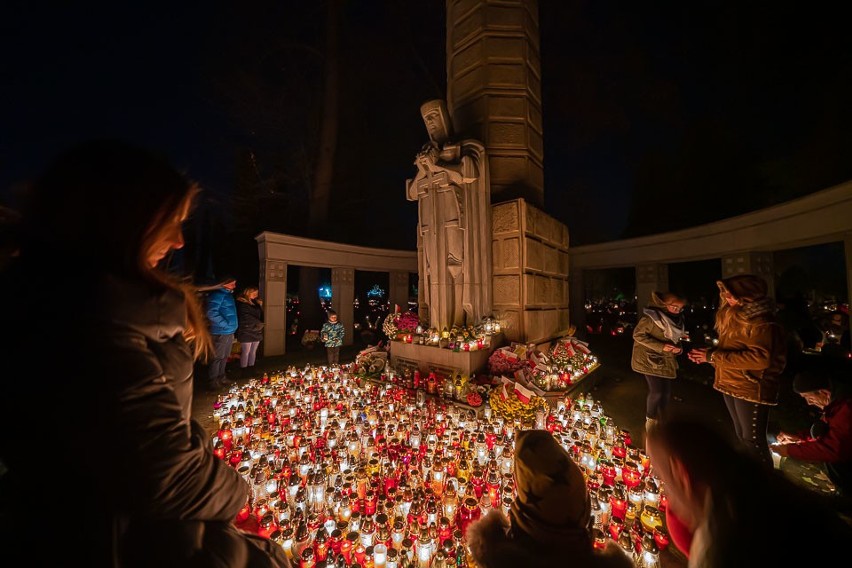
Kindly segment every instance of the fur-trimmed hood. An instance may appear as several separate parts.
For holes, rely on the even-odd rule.
[[[501,511],[492,510],[489,514],[469,526],[467,532],[467,541],[471,554],[479,568],[541,568],[564,565],[569,565],[575,568],[633,568],[634,563],[618,546],[614,541],[609,540],[606,550],[596,551],[590,548],[579,550],[563,545],[553,547],[539,542],[522,533],[516,536],[511,534],[509,520]]]

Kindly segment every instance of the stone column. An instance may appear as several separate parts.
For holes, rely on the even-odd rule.
[[[577,327],[576,335],[579,337],[585,336],[586,315],[585,304],[585,297],[586,293],[584,283],[584,271],[576,269],[571,271],[569,278],[570,287],[569,290],[569,322]]]
[[[542,209],[544,203],[542,112],[541,107],[541,78],[538,0],[447,0],[447,36],[448,108],[456,131],[454,139],[472,138],[484,143],[489,163],[491,183],[491,202],[496,203],[521,198]]]
[[[389,271],[389,284],[388,299],[392,310],[394,305],[399,305],[402,311],[407,311],[409,295],[408,291],[409,285],[409,272]]]
[[[746,252],[727,255],[722,257],[722,279],[739,274],[752,274],[760,276],[766,280],[768,287],[768,297],[775,299],[775,284],[773,256],[771,252]]]
[[[265,323],[262,344],[261,342],[263,356],[284,355],[286,348],[287,315],[286,309],[287,264],[279,260],[266,260],[261,258],[259,281],[259,295],[263,301]]]
[[[333,267],[331,271],[332,295],[332,308],[338,315],[339,321],[343,324],[345,331],[343,345],[353,345],[354,333],[354,269]]]
[[[669,284],[667,264],[652,263],[654,264],[641,264],[636,266],[636,291],[637,313],[641,313],[641,311],[650,301],[652,291],[668,291]]]

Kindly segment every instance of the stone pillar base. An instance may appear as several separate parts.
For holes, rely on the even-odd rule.
[[[493,351],[502,345],[502,341],[495,335],[489,348],[472,351],[462,351],[456,352],[449,349],[398,341],[391,341],[388,345],[392,367],[396,368],[399,364],[416,365],[422,374],[428,374],[432,369],[446,372],[451,371],[458,371],[470,377],[475,374],[487,372],[487,361]]]

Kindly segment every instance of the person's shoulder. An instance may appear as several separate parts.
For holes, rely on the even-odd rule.
[[[206,292],[205,295],[206,299],[209,301],[221,302],[232,296],[223,288],[215,288]]]
[[[186,300],[181,292],[137,279],[129,279],[107,273],[97,284],[102,300],[101,314],[103,319],[111,324],[134,329],[145,335],[158,336],[164,333],[171,335],[184,328],[186,317]]]

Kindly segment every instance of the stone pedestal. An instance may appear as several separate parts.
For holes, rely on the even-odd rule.
[[[489,348],[472,351],[462,351],[456,352],[449,349],[398,341],[391,341],[388,346],[390,354],[391,364],[395,369],[402,365],[415,366],[420,370],[421,374],[429,372],[433,367],[443,371],[456,370],[467,376],[487,371],[487,360],[493,351],[502,345],[502,338],[495,335]]]

